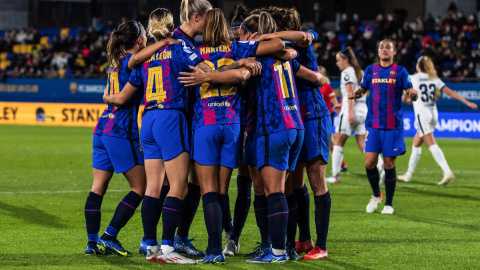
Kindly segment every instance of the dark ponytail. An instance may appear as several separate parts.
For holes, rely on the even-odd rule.
[[[357,59],[351,47],[346,47],[348,48],[339,52],[341,53],[339,53],[342,58],[347,59],[350,65],[354,68],[356,77],[358,82],[361,82],[363,76],[361,68]]]
[[[126,53],[126,51],[132,48],[137,40],[142,34],[144,30],[142,25],[135,21],[129,21],[121,24],[118,28],[113,30],[110,36],[107,46],[107,58],[111,66],[115,68],[120,68],[121,64],[121,61]]]
[[[234,16],[231,22],[231,28],[240,27],[240,26],[245,19],[247,16],[248,18],[249,13],[248,9],[243,5],[238,5],[234,13]]]

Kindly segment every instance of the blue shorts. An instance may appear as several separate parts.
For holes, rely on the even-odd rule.
[[[256,166],[257,164],[257,160],[256,158],[257,154],[256,147],[257,137],[256,132],[251,131],[253,132],[247,132],[247,135],[244,143],[244,147],[243,164],[252,166]]]
[[[283,171],[287,170],[294,171],[298,157],[303,143],[304,135],[304,130],[289,129],[265,135],[257,138],[257,166],[258,170],[267,165],[274,167],[275,169]]]
[[[94,134],[93,137],[93,153],[92,157],[93,163],[92,167],[99,170],[110,171],[114,171],[117,173],[123,173],[128,171],[137,165],[144,165],[144,157],[140,146],[138,140],[133,140],[122,138],[113,137]]]
[[[298,161],[304,163],[316,158],[320,156],[326,163],[328,163],[329,157],[331,136],[332,126],[331,117],[328,115],[320,118],[308,120],[309,121],[304,122],[305,133],[304,136],[304,140],[301,151],[299,156]]]
[[[406,147],[403,134],[403,129],[378,129],[367,127],[365,137],[365,152],[382,153],[384,157],[392,157],[402,155],[406,152]]]
[[[141,142],[144,153],[145,159],[162,159],[166,161],[173,159],[183,152],[190,152],[190,146],[188,138],[188,130],[186,118],[183,112],[173,109],[152,109],[154,110],[147,111],[142,120],[142,125],[140,135]]]
[[[243,135],[241,136],[241,124],[227,124],[223,125],[217,124],[208,125],[195,129],[193,135],[193,145],[192,158],[198,163],[202,165],[219,165],[230,168],[238,168],[240,154],[242,149]]]

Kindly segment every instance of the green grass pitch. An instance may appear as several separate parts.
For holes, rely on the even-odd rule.
[[[239,269],[266,268],[355,269],[478,269],[480,265],[480,192],[478,152],[480,148],[480,140],[437,140],[457,178],[447,186],[437,186],[443,175],[425,146],[412,183],[398,182],[394,201],[395,215],[365,214],[365,208],[372,194],[364,170],[364,159],[351,138],[344,149],[348,172],[341,175],[342,184],[328,184],[332,197],[332,206],[328,244],[329,259],[319,261],[289,262],[283,266],[247,264],[243,256],[227,257],[227,264],[220,268]],[[133,252],[134,256],[127,258],[112,256],[85,256],[86,237],[83,208],[92,182],[91,157],[92,128],[16,126],[0,125],[0,248],[0,268],[53,269],[150,269],[162,267],[173,268],[203,269],[211,266],[167,266],[145,261],[144,257],[138,254],[138,244],[143,234],[139,209],[119,235],[124,247]],[[116,175],[112,180],[102,207],[102,232],[108,224],[119,201],[128,191],[128,185],[122,175]],[[252,207],[240,242],[242,254],[252,251],[259,238]],[[206,250],[207,237],[202,209],[200,205],[190,233],[199,249]],[[407,155],[397,158],[397,173],[402,174],[406,170],[412,139],[407,139]],[[231,183],[230,195],[232,212],[236,196],[235,175]],[[310,209],[312,235],[314,235],[314,205]]]

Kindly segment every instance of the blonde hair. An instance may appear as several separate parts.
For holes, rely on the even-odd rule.
[[[431,59],[427,56],[421,56],[418,60],[418,64],[421,71],[427,73],[429,78],[437,78],[437,73],[433,63]]]
[[[327,71],[325,67],[321,66],[317,67],[319,68],[319,72],[326,78],[328,84],[330,84],[330,80],[327,76]]]
[[[216,47],[222,45],[230,45],[230,38],[228,30],[226,21],[222,10],[215,8],[207,12],[205,23],[205,29],[203,37],[203,45],[207,47]]]
[[[245,19],[243,23],[245,28],[250,31],[253,32],[257,32],[259,36],[260,35],[266,34],[273,33],[277,31],[277,25],[275,21],[272,17],[268,12],[263,11],[259,14],[255,14],[251,15]]]
[[[188,23],[190,18],[193,14],[197,13],[201,15],[205,14],[208,10],[212,8],[212,6],[210,2],[206,0],[182,0],[181,5],[180,16],[180,20],[182,24],[184,23]]]
[[[173,16],[171,12],[167,9],[163,8],[158,8],[150,13],[149,20],[148,31],[157,41],[167,37],[171,36],[171,29],[173,25]]]

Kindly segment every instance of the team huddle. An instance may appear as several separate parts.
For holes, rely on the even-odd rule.
[[[301,258],[307,260],[328,258],[326,243],[330,217],[331,199],[326,183],[325,172],[329,157],[332,123],[331,114],[319,88],[328,81],[319,71],[312,43],[319,35],[313,31],[302,32],[297,10],[274,7],[263,8],[250,11],[241,6],[237,9],[229,30],[222,11],[212,7],[208,0],[182,0],[180,20],[182,24],[175,29],[171,11],[159,8],[151,12],[146,30],[141,23],[134,21],[125,22],[112,32],[107,48],[111,68],[103,99],[108,105],[95,127],[93,138],[93,185],[84,207],[88,239],[86,255],[116,254],[128,257],[131,253],[123,248],[117,237],[142,201],[141,214],[144,234],[139,249],[148,261],[178,264],[225,263],[225,256],[238,256],[240,249],[239,241],[251,204],[251,189],[253,184],[255,218],[261,237],[259,246],[250,254],[250,263],[280,263]],[[352,131],[365,137],[357,140],[361,151],[365,151],[367,176],[374,193],[367,207],[367,212],[374,212],[384,196],[379,189],[380,175],[385,175],[386,201],[382,214],[393,214],[392,201],[396,182],[395,158],[405,152],[401,103],[416,101],[417,93],[406,69],[392,62],[396,51],[392,40],[383,40],[379,46],[380,63],[368,67],[363,75],[351,50],[337,53],[337,64],[342,71],[343,106],[337,133],[346,136],[336,136],[333,157],[334,177],[338,177],[338,168],[343,156],[340,148]],[[105,233],[99,238],[102,199],[114,172],[123,173],[132,190],[121,200]],[[189,235],[189,230],[202,198],[205,225],[208,235],[208,245],[205,253],[195,248]],[[309,213],[310,199],[304,177],[306,173],[314,196],[316,241],[311,240]],[[237,167],[238,194],[232,219],[228,194],[230,178]],[[146,103],[140,131],[137,116],[142,99]],[[162,216],[162,238],[157,241],[157,227]],[[155,37],[156,43],[146,47],[147,35]],[[194,39],[198,34],[203,36],[202,45],[196,45]],[[222,246],[223,231],[228,239],[226,245]],[[201,257],[196,261],[180,254]],[[370,99],[362,97],[368,89],[370,93]],[[418,143],[427,133],[423,129]],[[448,168],[449,173],[447,182],[454,176]],[[384,162],[378,162],[382,152]]]

